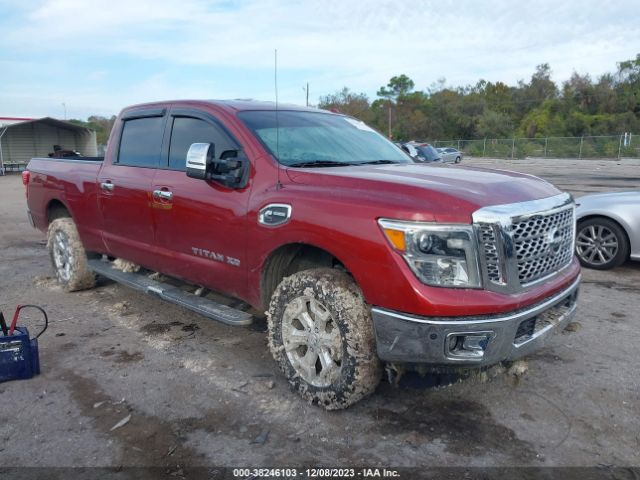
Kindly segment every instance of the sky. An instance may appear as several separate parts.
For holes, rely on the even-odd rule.
[[[376,91],[395,75],[406,74],[415,81],[416,89],[425,90],[443,78],[450,87],[474,84],[480,79],[516,84],[518,80],[529,80],[537,64],[550,63],[555,82],[567,80],[574,71],[594,77],[616,70],[616,62],[635,58],[640,51],[640,1],[520,1],[306,0],[0,0],[0,116],[38,117],[85,118],[93,114],[109,116],[134,103],[183,98],[249,98],[275,100],[274,51],[278,51],[278,96],[281,103],[305,104],[305,85],[309,82],[310,104],[317,104],[319,97],[346,87],[375,99]]]

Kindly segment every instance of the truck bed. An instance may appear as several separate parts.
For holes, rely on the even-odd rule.
[[[97,176],[102,164],[102,157],[44,158],[37,157],[31,160],[27,166],[31,179],[28,192],[29,198],[30,212],[34,225],[41,230],[46,231],[51,206],[57,201],[62,202],[70,211],[74,212],[74,218],[84,242],[90,246],[101,245],[102,241],[100,231],[101,218],[97,202]]]

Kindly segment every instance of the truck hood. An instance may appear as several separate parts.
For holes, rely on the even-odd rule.
[[[287,169],[288,176],[293,183],[319,187],[323,190],[329,190],[332,197],[351,197],[356,201],[358,197],[365,198],[369,205],[374,202],[385,208],[416,220],[470,223],[472,213],[482,207],[535,200],[557,195],[561,192],[548,182],[533,176],[514,172],[470,167],[410,163],[410,164],[373,165],[304,169]]]

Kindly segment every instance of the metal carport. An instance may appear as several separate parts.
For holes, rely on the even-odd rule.
[[[96,134],[94,130],[68,122],[59,120],[49,117],[38,119],[28,119],[6,122],[0,117],[0,175],[4,175],[6,171],[22,171],[32,157],[45,157],[53,151],[53,145],[60,145],[65,149],[78,151],[84,156],[97,156]]]

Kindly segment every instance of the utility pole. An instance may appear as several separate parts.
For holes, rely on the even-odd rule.
[[[306,94],[306,105],[308,108],[309,104],[309,82],[306,83],[306,89],[304,86],[303,89]]]
[[[67,120],[67,112],[66,105],[63,101],[62,104],[64,111],[64,120]]]
[[[388,138],[391,139],[392,139],[391,128],[391,102],[389,99],[388,110]]]

